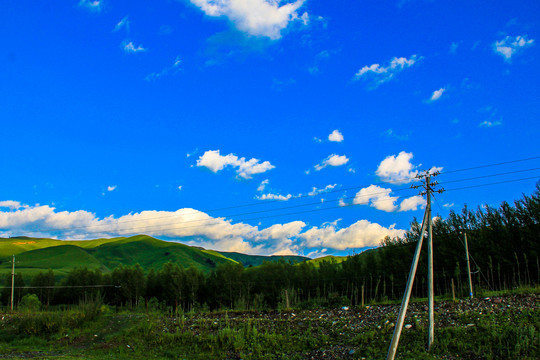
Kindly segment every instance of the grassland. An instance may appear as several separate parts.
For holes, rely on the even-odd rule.
[[[398,305],[374,305],[363,308],[339,308],[261,312],[257,311],[230,311],[194,313],[167,313],[167,309],[151,307],[117,312],[97,301],[80,305],[69,310],[36,312],[21,311],[15,314],[1,313],[0,328],[0,358],[127,359],[370,359],[384,359],[391,339],[398,310]],[[412,302],[398,350],[398,359],[540,359],[540,296],[536,293],[517,294],[470,300],[437,302],[435,342],[431,352],[426,351],[427,328],[425,304]]]

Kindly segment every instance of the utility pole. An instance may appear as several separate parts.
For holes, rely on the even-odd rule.
[[[14,288],[15,270],[15,255],[13,255],[12,266],[12,280],[11,299],[11,312],[13,312],[14,304]]]
[[[428,351],[430,351],[432,344],[434,340],[434,300],[433,277],[433,254],[432,231],[431,197],[432,190],[430,186],[430,176],[426,176],[425,186],[426,190],[427,202],[426,210],[428,213],[428,320]]]
[[[468,248],[467,235],[465,231],[464,234],[464,242],[466,254],[467,269],[468,275],[469,286],[470,292],[469,294],[471,299],[473,298],[473,288],[471,275],[470,266],[469,255]]]
[[[413,285],[419,258],[426,228],[428,229],[428,290],[429,312],[429,323],[428,346],[428,350],[430,349],[434,339],[434,314],[433,309],[434,305],[433,294],[433,265],[432,242],[431,196],[431,193],[434,192],[433,187],[439,183],[430,181],[432,176],[436,176],[440,172],[430,173],[427,171],[421,175],[417,175],[417,179],[426,179],[422,187],[426,190],[420,194],[427,196],[427,201],[418,241],[410,271],[405,293],[402,301],[401,306],[393,336],[387,355],[387,360],[394,360],[397,350],[397,348],[408,306]],[[421,186],[412,186],[412,188],[418,188]],[[443,189],[435,191],[441,193]]]

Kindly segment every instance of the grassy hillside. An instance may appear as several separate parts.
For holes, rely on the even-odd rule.
[[[273,262],[278,261],[282,259],[288,263],[290,262],[295,263],[302,262],[310,259],[302,256],[279,256],[281,255],[271,256],[250,255],[234,252],[219,252],[224,256],[230,259],[232,259],[244,265],[244,267],[261,265],[264,261]]]
[[[309,259],[301,256],[256,256],[230,252],[219,252],[186,245],[177,242],[160,240],[144,235],[136,236],[89,240],[63,240],[21,237],[0,239],[0,273],[7,273],[11,271],[12,261],[12,255],[16,255],[16,272],[21,273],[26,277],[30,277],[41,271],[52,269],[58,277],[62,277],[74,268],[83,267],[105,271],[110,271],[120,265],[131,265],[140,264],[145,270],[161,268],[165,263],[170,262],[178,263],[185,268],[194,267],[207,273],[222,263],[241,263],[245,266],[258,266],[264,261],[278,261],[282,259],[287,262],[301,262]]]
[[[205,272],[210,271],[221,263],[236,262],[219,254],[174,242],[163,241],[144,235],[118,238],[77,241],[31,238],[20,238],[0,239],[0,272],[10,272],[12,264],[11,256],[16,254],[16,272],[21,273],[25,276],[32,276],[40,271],[51,269],[60,277],[76,267],[86,267],[90,269],[100,268],[105,271],[111,270],[120,265],[134,265],[138,263],[146,270],[153,268],[158,270],[164,264],[170,261],[177,263],[186,268],[194,267]]]
[[[311,263],[317,267],[324,261],[328,262],[332,262],[338,264],[346,260],[348,256],[337,256],[329,255],[322,257],[313,259],[309,259],[308,262]]]

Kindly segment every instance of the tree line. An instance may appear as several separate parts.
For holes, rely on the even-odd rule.
[[[25,280],[20,274],[15,276],[15,304],[27,293],[36,294],[42,303],[47,305],[70,304],[98,297],[110,305],[145,308],[164,307],[186,311],[201,309],[271,309],[291,307],[335,306],[356,305],[365,302],[402,298],[421,225],[414,219],[409,230],[403,237],[383,239],[380,247],[349,257],[339,264],[332,260],[319,262],[318,266],[309,261],[296,264],[284,262],[266,262],[259,266],[245,268],[241,264],[229,263],[221,264],[207,274],[193,267],[185,269],[178,263],[165,263],[161,269],[145,271],[141,266],[119,266],[111,272],[81,268],[74,269],[64,278],[57,281],[52,269]],[[453,286],[459,297],[468,294],[466,265],[463,238],[467,233],[474,284],[479,289],[501,290],[526,285],[540,284],[539,252],[540,248],[540,182],[531,196],[524,195],[512,204],[504,202],[498,207],[484,206],[472,209],[466,206],[459,212],[450,211],[448,218],[437,217],[433,225],[435,295],[449,295]],[[427,293],[427,250],[423,248],[412,296],[425,297]],[[0,295],[2,305],[9,304],[11,292],[11,274],[6,274],[4,287]]]

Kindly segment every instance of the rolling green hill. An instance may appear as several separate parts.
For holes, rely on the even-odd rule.
[[[74,268],[83,267],[105,271],[111,271],[119,265],[132,265],[139,264],[146,271],[160,268],[167,262],[177,263],[185,268],[194,267],[204,272],[209,272],[220,264],[225,263],[241,263],[245,266],[258,266],[264,261],[278,261],[282,259],[288,262],[301,262],[309,259],[301,256],[256,256],[237,253],[219,252],[186,245],[177,242],[160,240],[144,235],[136,236],[89,240],[62,240],[38,238],[20,237],[0,239],[0,273],[7,273],[11,271],[12,261],[12,255],[16,255],[16,272],[21,273],[26,277],[30,277],[41,271],[52,269],[58,277],[63,277]]]
[[[278,261],[282,259],[286,262],[290,262],[295,263],[302,262],[310,259],[306,257],[301,256],[277,255],[270,256],[250,255],[234,252],[218,252],[227,258],[232,259],[242,264],[244,267],[261,265],[265,261],[269,262],[273,262]]]
[[[338,256],[329,255],[322,257],[313,259],[309,259],[308,262],[313,264],[316,268],[317,267],[319,266],[321,262],[325,261],[328,262],[332,262],[338,264],[346,260],[348,256]]]

